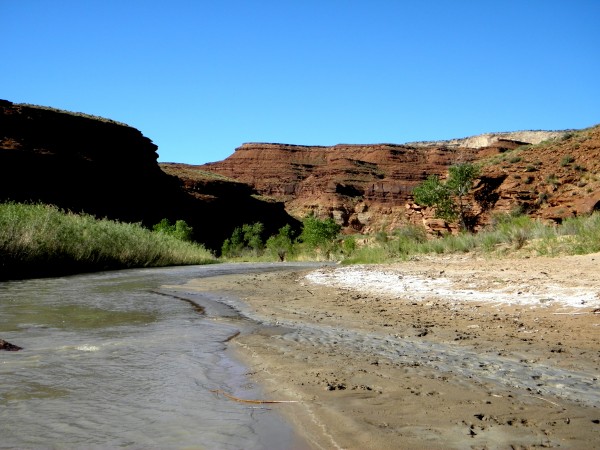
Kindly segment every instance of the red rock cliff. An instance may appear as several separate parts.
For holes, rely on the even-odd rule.
[[[405,204],[411,199],[412,189],[431,174],[444,175],[448,166],[459,161],[473,161],[492,151],[499,151],[500,146],[481,149],[462,147],[381,144],[371,145],[338,145],[329,147],[250,143],[242,145],[228,158],[221,162],[204,165],[200,169],[224,175],[249,184],[261,194],[285,202],[287,210],[293,215],[300,218],[312,212],[322,217],[331,216],[344,226],[357,231],[371,231],[399,226],[407,221]],[[510,147],[519,145],[507,140],[503,145]]]
[[[245,143],[224,161],[203,165],[196,169],[223,175],[248,184],[262,195],[285,203],[287,211],[299,219],[313,212],[322,217],[333,217],[349,230],[368,232],[393,229],[409,222],[424,224],[433,231],[451,230],[450,225],[433,218],[433,212],[412,203],[412,189],[431,174],[446,175],[449,165],[461,162],[476,162],[482,165],[482,176],[476,183],[474,195],[471,199],[480,227],[488,223],[494,213],[521,210],[537,217],[559,221],[565,217],[588,212],[597,207],[600,154],[599,126],[584,130],[568,132],[532,131],[488,134],[449,141],[411,143],[404,145],[384,144],[364,145],[308,146],[262,143]]]
[[[236,226],[261,220],[269,227],[268,232],[274,232],[286,223],[294,223],[294,219],[286,214],[281,204],[267,203],[254,198],[252,189],[247,186],[233,188],[210,180],[195,188],[209,192],[208,196],[194,195],[184,188],[181,179],[163,172],[157,162],[157,147],[137,129],[109,120],[47,108],[15,104],[0,100],[0,200],[35,201],[54,204],[65,209],[128,222],[141,222],[149,226],[164,218],[186,220],[195,230],[195,238],[217,250]]]

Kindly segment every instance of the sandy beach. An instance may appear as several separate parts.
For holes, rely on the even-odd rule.
[[[600,254],[582,256],[554,258],[489,259],[471,255],[424,257],[404,263],[381,266],[335,266],[306,271],[292,271],[194,280],[179,289],[215,294],[248,317],[262,324],[256,332],[241,334],[231,341],[236,354],[253,369],[249,375],[264,388],[265,400],[296,401],[270,405],[288,418],[314,449],[522,449],[545,448],[591,449],[600,446]]]

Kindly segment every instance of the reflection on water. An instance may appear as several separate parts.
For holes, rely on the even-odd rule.
[[[62,397],[68,395],[68,391],[64,389],[59,389],[44,385],[34,381],[24,380],[24,382],[13,390],[5,392],[0,404],[5,405],[9,404],[11,402],[33,399],[52,398]]]
[[[242,320],[234,325],[212,320],[189,303],[155,292],[161,285],[182,283],[190,279],[235,271],[256,270],[253,266],[223,265],[125,271],[61,278],[0,283],[0,337],[24,348],[21,352],[0,352],[0,448],[66,448],[95,447],[249,449],[290,448],[292,440],[301,447],[289,426],[270,408],[256,408],[217,397],[211,390],[220,389],[242,397],[257,398],[261,393],[247,382],[244,367],[226,356],[226,340],[244,326]]]
[[[37,327],[50,328],[81,329],[101,328],[113,326],[143,324],[157,321],[157,315],[152,312],[128,311],[111,311],[79,304],[49,305],[44,305],[37,302],[24,302],[20,304],[13,304],[13,308],[8,308],[0,322],[7,325],[3,329],[4,331],[33,328]]]

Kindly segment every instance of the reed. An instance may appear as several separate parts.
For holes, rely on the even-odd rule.
[[[201,245],[183,241],[164,233],[155,233],[138,224],[124,223],[103,219],[98,219],[90,215],[65,212],[54,206],[42,204],[26,204],[10,202],[0,204],[0,278],[4,279],[114,269],[211,263],[215,260],[212,254]]]

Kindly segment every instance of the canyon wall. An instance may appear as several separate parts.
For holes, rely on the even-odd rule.
[[[183,219],[195,229],[194,238],[212,248],[219,248],[225,238],[229,236],[235,226],[259,220],[269,224],[272,232],[286,223],[295,221],[284,210],[282,204],[262,202],[254,197],[251,187],[238,185],[235,190],[207,180],[203,188],[212,193],[204,198],[191,194],[184,186],[181,179],[163,172],[157,162],[157,147],[137,129],[109,120],[47,108],[16,104],[0,100],[0,200],[39,202],[54,204],[64,209],[127,222],[141,222],[149,227],[164,218],[172,220]]]
[[[249,143],[243,145],[224,161],[203,165],[199,169],[222,175],[248,184],[262,195],[285,203],[288,212],[299,219],[313,213],[320,217],[332,217],[348,231],[366,233],[382,230],[391,230],[409,222],[417,220],[407,206],[411,201],[413,188],[432,174],[444,176],[449,166],[456,163],[477,161],[485,155],[495,154],[518,147],[522,142],[498,140],[489,146],[480,148],[439,145],[423,146],[384,144],[362,145],[306,146],[260,143]],[[426,219],[435,225],[432,215],[428,213]]]
[[[596,181],[598,168],[598,127],[579,131],[525,131],[506,133],[492,133],[461,139],[413,143],[401,145],[393,144],[311,146],[265,143],[248,143],[241,146],[229,157],[222,161],[199,166],[198,170],[215,173],[248,184],[263,196],[285,203],[287,212],[300,219],[311,213],[323,218],[332,217],[349,232],[371,233],[382,230],[389,231],[409,223],[422,224],[433,234],[457,230],[454,226],[434,217],[434,211],[414,204],[411,190],[430,175],[446,176],[449,166],[461,162],[472,162],[482,166],[481,177],[476,181],[473,195],[469,198],[476,221],[475,229],[479,229],[490,223],[494,214],[520,211],[545,219],[559,221],[567,217],[588,212],[595,208],[598,189]],[[574,162],[566,164],[560,161],[565,158],[572,158]]]
[[[469,201],[479,229],[490,223],[495,214],[520,211],[541,219],[556,222],[600,208],[600,127],[560,132],[531,131],[507,133],[493,133],[461,139],[403,144],[312,146],[265,143],[244,143],[223,161],[198,166],[157,163],[157,147],[137,129],[109,120],[45,108],[0,101],[0,200],[37,201],[54,204],[65,209],[150,226],[165,218],[186,220],[195,230],[194,238],[216,250],[235,228],[245,223],[264,222],[268,236],[287,223],[298,229],[300,220],[312,213],[322,218],[332,217],[349,233],[368,233],[393,230],[409,223],[424,225],[432,235],[457,230],[454,226],[434,217],[434,211],[414,204],[411,190],[430,175],[446,176],[449,166],[461,162],[475,162],[482,168]]]

